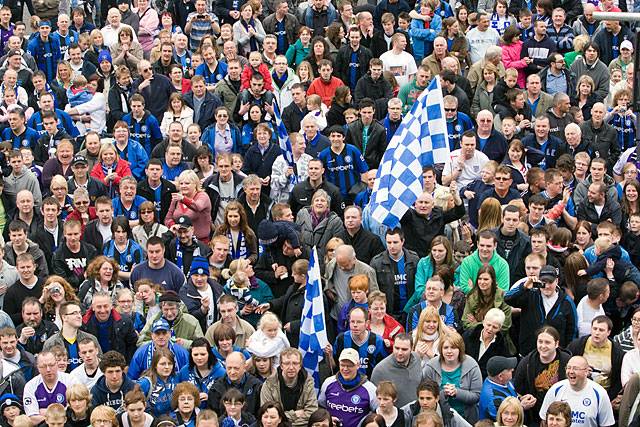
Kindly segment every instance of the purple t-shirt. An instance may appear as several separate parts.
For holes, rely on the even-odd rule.
[[[342,420],[343,426],[357,426],[369,413],[374,412],[378,408],[378,402],[376,396],[376,386],[368,380],[354,389],[346,391],[335,376],[329,378],[323,383],[318,401],[319,405],[326,408],[332,416]]]
[[[43,380],[41,375],[36,376],[25,385],[23,397],[23,404],[26,416],[40,415],[40,409],[45,409],[50,405],[54,403],[59,403],[66,407],[66,391],[71,382],[69,374],[58,372],[58,380],[52,390],[48,389]]]

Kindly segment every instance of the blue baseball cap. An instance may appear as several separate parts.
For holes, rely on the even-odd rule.
[[[152,332],[154,333],[160,331],[168,331],[170,330],[170,326],[166,320],[162,318],[161,318],[157,320],[152,324]]]

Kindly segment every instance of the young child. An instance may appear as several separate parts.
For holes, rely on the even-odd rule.
[[[343,112],[346,124],[345,126],[348,127],[348,125],[358,120],[358,111],[354,108],[348,108]]]
[[[221,52],[223,46],[226,41],[233,40],[233,28],[231,24],[227,23],[224,23],[220,28],[220,35],[217,40],[216,43],[219,47]]]
[[[231,278],[224,288],[225,293],[229,294],[237,298],[240,311],[246,305],[251,305],[255,306],[259,305],[259,301],[251,295],[250,282],[247,274],[241,271],[237,271]]]
[[[19,151],[22,155],[24,167],[25,165],[29,170],[35,174],[40,183],[42,179],[42,175],[43,167],[38,165],[34,164],[34,157],[32,151],[29,147],[21,147]]]
[[[69,104],[73,107],[89,102],[93,97],[91,93],[86,89],[88,82],[84,76],[80,75],[73,79],[72,85],[67,90],[67,96]]]
[[[397,401],[397,390],[394,384],[390,381],[380,381],[376,389],[376,396],[379,402],[379,406],[376,411],[376,413],[381,415],[384,419],[387,427],[403,427],[405,424],[404,413],[398,409],[395,405]]]
[[[523,42],[533,37],[534,33],[532,22],[532,13],[530,9],[525,7],[519,11],[519,21],[516,26],[521,30],[521,35],[520,37]]]
[[[22,399],[15,395],[10,393],[4,393],[0,398],[0,418],[3,426],[14,426],[15,419],[22,414],[24,414],[22,403]]]
[[[405,33],[409,31],[410,24],[411,22],[411,18],[408,12],[401,12],[398,16],[398,29],[401,30]]]
[[[614,107],[617,106],[613,104],[613,96],[616,92],[615,87],[623,78],[623,73],[621,69],[616,66],[611,70],[610,75],[609,93],[605,100],[605,104],[609,107]],[[605,118],[606,122],[608,118]]]
[[[62,345],[55,345],[50,349],[53,353],[56,359],[59,372],[70,372],[74,369],[81,364],[79,357],[72,366],[71,362],[68,357],[67,349]]]
[[[249,54],[249,62],[244,68],[241,75],[241,90],[248,89],[250,88],[251,77],[256,73],[261,74],[264,78],[264,89],[268,91],[273,91],[273,86],[272,77],[267,66],[262,59],[262,54],[258,51],[254,51]],[[244,103],[249,102],[245,100]]]
[[[223,395],[221,399],[224,409],[221,419],[220,426],[223,427],[231,427],[247,425],[253,425],[255,422],[255,417],[250,413],[245,410],[246,399],[243,393],[237,389],[232,387],[227,390]]]
[[[516,137],[515,132],[516,134],[516,120],[512,117],[509,116],[502,119],[501,127],[502,133],[508,144],[510,144]]]
[[[485,191],[493,187],[494,178],[498,163],[494,161],[488,161],[483,167],[480,173],[482,179],[472,181],[472,182],[460,190],[460,194],[463,199],[468,201],[469,222],[474,228],[478,228],[478,212],[479,208],[477,196],[479,196]]]
[[[608,282],[606,279],[597,279],[595,280],[590,280],[587,284],[587,295],[581,299],[576,308],[578,320],[578,326],[579,338],[591,334],[591,322],[596,316],[605,315],[605,314],[602,304],[606,302],[609,296],[610,290]]]
[[[45,413],[45,422],[48,427],[63,427],[67,421],[66,411],[63,405],[59,403],[55,403],[48,406]]]
[[[510,105],[506,95],[509,90],[515,88],[520,84],[524,87],[524,74],[520,78],[519,72],[514,68],[507,68],[505,71],[505,76],[497,81],[494,89],[493,104],[495,112],[503,118],[505,117],[510,109]]]
[[[349,278],[348,285],[352,298],[348,303],[344,305],[340,311],[338,319],[338,333],[347,331],[349,329],[348,320],[350,311],[355,307],[362,307],[366,309],[368,308],[368,300],[367,300],[369,288],[369,277],[363,274],[358,274]]]
[[[327,126],[327,122],[326,115],[328,111],[327,107],[323,104],[320,96],[316,94],[308,96],[306,101],[307,103],[308,114],[304,117],[312,116],[315,117],[318,128],[321,133]]]
[[[242,168],[244,163],[242,155],[238,153],[234,153],[233,155],[232,153],[232,171],[239,174],[240,176],[245,177],[247,175],[242,172]]]
[[[622,259],[622,253],[620,245],[612,243],[611,237],[598,237],[594,243],[594,250],[597,257],[595,262],[594,262],[586,268],[577,272],[578,276],[586,276],[593,277],[599,274],[604,274],[606,269],[611,269],[615,279],[619,284],[625,281],[628,272],[633,264]]]
[[[628,251],[631,262],[635,265],[640,265],[640,213],[631,213],[629,219],[628,230],[624,233],[620,244]]]
[[[261,317],[256,330],[249,339],[247,345],[247,350],[252,354],[258,357],[269,358],[274,356],[274,367],[279,366],[279,355],[282,350],[290,346],[290,343],[282,329],[282,324],[276,315],[271,312],[266,312]]]

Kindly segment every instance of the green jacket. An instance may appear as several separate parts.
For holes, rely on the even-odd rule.
[[[204,335],[198,320],[193,316],[184,311],[186,308],[182,302],[176,318],[173,322],[172,330],[173,332],[172,336],[176,338],[182,338],[184,342],[183,348],[189,349],[194,338],[200,337],[204,337]],[[159,312],[149,320],[148,320],[140,334],[137,344],[139,348],[141,345],[151,341],[151,325],[163,315]]]
[[[290,45],[285,55],[289,64],[290,68],[296,69],[299,64],[308,56],[311,47],[303,47],[302,43],[299,38],[293,45]]]
[[[403,114],[408,112],[411,108],[419,96],[426,88],[426,86],[424,87],[417,86],[415,77],[412,81],[406,84],[401,88],[399,92],[398,97],[402,102],[403,106]]]
[[[478,293],[474,292],[467,296],[462,318],[463,330],[472,329],[482,322],[476,318],[476,321],[470,321],[468,318],[470,314],[476,316],[479,304],[479,298]],[[507,335],[512,323],[511,314],[512,309],[511,306],[507,305],[504,300],[504,291],[497,288],[493,307],[499,309],[505,313],[505,320],[502,326],[502,329]]]
[[[460,273],[459,280],[457,284],[458,288],[468,295],[472,288],[469,284],[469,280],[471,280],[475,287],[478,272],[484,264],[480,260],[477,249],[474,253],[464,259],[460,266]],[[509,290],[510,284],[510,279],[509,266],[506,260],[499,255],[495,250],[489,263],[495,270],[498,287],[505,292]]]

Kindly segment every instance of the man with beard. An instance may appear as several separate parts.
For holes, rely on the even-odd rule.
[[[43,318],[43,313],[42,306],[36,297],[27,297],[22,300],[21,317],[23,322],[17,326],[16,331],[20,345],[27,351],[32,354],[37,354],[41,352],[47,339],[59,331],[58,327],[52,322]]]

